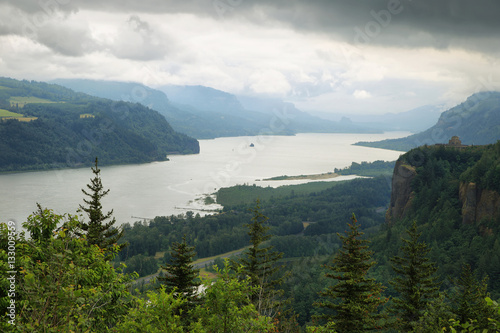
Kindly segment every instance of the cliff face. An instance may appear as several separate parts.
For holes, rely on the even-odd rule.
[[[459,198],[462,205],[462,222],[465,224],[478,224],[482,219],[494,217],[500,215],[500,193],[491,190],[479,188],[474,182],[460,183],[459,194]],[[408,212],[412,202],[413,192],[411,184],[416,174],[415,168],[401,161],[397,161],[392,178],[392,189],[390,205],[386,213],[386,222],[390,224],[395,221],[404,217]]]
[[[463,183],[460,185],[459,196],[462,206],[462,211],[463,223],[468,224],[475,224],[479,222],[484,218],[496,216],[500,213],[500,194],[494,191],[480,188],[474,183]]]
[[[386,214],[386,222],[390,224],[393,221],[402,218],[408,211],[411,204],[412,194],[411,184],[416,174],[415,168],[399,160],[398,159],[395,166],[392,179],[392,189],[390,206]]]

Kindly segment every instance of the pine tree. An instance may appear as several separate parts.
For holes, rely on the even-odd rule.
[[[459,322],[463,323],[467,323],[474,319],[476,322],[475,326],[481,329],[488,329],[488,318],[492,318],[494,315],[494,311],[487,303],[485,299],[490,296],[487,290],[487,278],[485,278],[481,281],[478,281],[475,277],[469,265],[463,265],[461,273],[458,279],[452,279],[455,285],[455,289],[450,298],[451,304],[451,311]]]
[[[438,295],[439,285],[436,274],[437,266],[427,256],[430,250],[424,242],[419,242],[420,234],[417,229],[415,220],[412,225],[407,231],[409,239],[401,238],[404,243],[401,247],[402,255],[391,258],[393,270],[399,275],[390,282],[394,289],[399,293],[399,297],[393,298],[393,302],[390,311],[398,317],[398,327],[404,331],[411,331],[413,327],[425,312],[429,305]]]
[[[168,263],[161,267],[168,272],[162,277],[158,278],[159,282],[165,285],[165,291],[170,292],[175,291],[174,295],[177,297],[182,297],[187,299],[189,303],[194,303],[196,300],[197,289],[200,284],[197,280],[199,272],[199,269],[195,269],[192,264],[195,254],[194,247],[187,244],[185,235],[181,243],[177,242],[174,242],[171,247],[171,263]]]
[[[109,189],[104,191],[100,175],[100,170],[98,167],[98,160],[96,156],[95,165],[92,169],[94,176],[90,184],[87,184],[88,192],[84,189],[81,191],[90,199],[82,199],[87,206],[80,205],[80,210],[86,213],[89,219],[88,223],[84,222],[80,222],[80,227],[86,234],[88,244],[96,245],[108,252],[123,235],[123,231],[112,226],[117,222],[113,216],[112,218],[113,209],[105,214],[103,213],[101,200],[109,193]],[[119,250],[120,250],[128,244],[119,244]]]
[[[342,247],[335,256],[331,265],[325,266],[331,271],[325,275],[337,282],[319,294],[329,299],[314,304],[315,306],[333,310],[333,314],[320,316],[325,319],[333,320],[336,329],[340,332],[365,332],[380,328],[381,314],[377,312],[379,306],[383,305],[387,300],[381,296],[383,286],[367,276],[368,271],[376,263],[372,259],[372,251],[368,250],[369,241],[362,238],[363,232],[359,232],[359,223],[353,213],[346,236],[338,234],[342,242]]]
[[[259,200],[257,200],[255,208],[251,209],[254,215],[251,222],[245,226],[249,229],[250,242],[251,246],[243,255],[238,263],[243,267],[242,273],[250,278],[250,283],[251,287],[257,287],[254,292],[250,295],[250,299],[255,306],[260,315],[264,315],[270,317],[274,317],[280,309],[283,304],[280,299],[283,293],[282,290],[277,289],[284,279],[285,275],[278,277],[276,273],[283,267],[277,265],[278,260],[282,258],[283,253],[274,251],[272,246],[264,246],[264,242],[270,239],[271,235],[267,233],[270,227],[264,224],[269,219],[260,212]]]

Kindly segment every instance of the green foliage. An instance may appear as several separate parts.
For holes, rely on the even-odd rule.
[[[352,162],[351,166],[343,169],[335,169],[335,173],[342,175],[357,175],[361,176],[372,177],[381,175],[392,176],[395,164],[395,161],[384,161],[378,160],[373,162],[368,162],[364,161],[360,163]]]
[[[104,252],[96,246],[88,246],[86,239],[75,236],[79,223],[76,216],[60,216],[47,209],[38,212],[44,216],[32,215],[23,226],[28,230],[47,229],[52,226],[62,224],[58,231],[53,230],[49,238],[26,238],[21,234],[16,243],[16,268],[18,272],[16,278],[16,315],[14,332],[96,331],[103,331],[116,324],[120,316],[125,313],[128,302],[128,278],[118,273],[105,258]],[[116,254],[118,247],[108,250]],[[3,231],[1,243],[5,242]],[[5,253],[2,247],[0,254]],[[2,275],[2,281],[7,276]]]
[[[489,189],[500,193],[500,142],[496,144],[484,147],[484,151],[479,161],[460,176],[460,180],[466,182],[475,182],[480,188]]]
[[[204,302],[194,310],[194,316],[200,319],[194,325],[192,332],[219,332],[223,333],[264,332],[274,332],[270,318],[260,315],[250,299],[250,295],[254,295],[259,286],[252,287],[251,282],[249,277],[243,280],[237,278],[243,273],[240,267],[236,273],[232,275],[227,259],[225,268],[221,270],[217,269],[218,278],[214,281],[204,280],[203,283],[205,290],[203,298]]]
[[[322,326],[307,326],[306,329],[306,333],[334,333],[336,332],[335,327],[335,323],[331,322],[328,322],[326,325]]]
[[[137,273],[139,277],[141,277],[152,274],[157,272],[159,267],[158,262],[154,257],[148,257],[141,254],[133,256],[125,261],[125,266],[124,273]]]
[[[427,310],[423,313],[418,322],[414,323],[412,332],[419,333],[433,333],[443,331],[443,328],[447,327],[452,316],[449,306],[448,301],[443,293],[440,293],[437,297],[428,303]]]
[[[167,271],[166,275],[160,278],[159,281],[165,285],[166,292],[174,292],[175,297],[182,297],[187,299],[190,306],[196,299],[197,289],[200,283],[196,280],[198,276],[199,270],[194,268],[192,264],[195,255],[194,248],[186,243],[186,238],[184,237],[181,243],[173,243],[171,253],[171,262],[161,267]]]
[[[450,297],[452,311],[456,320],[462,323],[473,321],[475,321],[475,327],[482,329],[488,329],[488,318],[492,318],[494,316],[494,312],[492,308],[488,306],[485,300],[489,295],[487,291],[487,278],[485,278],[481,281],[477,281],[469,265],[463,265],[461,274],[457,279],[453,279],[454,285],[453,291]]]
[[[332,263],[328,268],[330,272],[325,275],[337,282],[319,294],[328,299],[318,302],[314,305],[323,308],[333,310],[332,314],[326,312],[322,317],[335,323],[335,328],[342,332],[365,332],[380,328],[381,316],[377,311],[379,306],[383,305],[386,301],[381,295],[383,288],[381,284],[376,283],[374,279],[367,276],[368,271],[375,263],[371,258],[372,252],[368,250],[368,240],[362,238],[363,233],[359,231],[359,225],[353,213],[346,235],[338,235],[342,241],[342,247],[335,256]]]
[[[137,333],[144,332],[159,333],[163,332],[176,333],[188,332],[184,329],[181,318],[178,314],[184,306],[186,300],[181,297],[174,297],[174,291],[168,293],[162,285],[158,292],[148,291],[146,299],[134,298],[134,303],[130,308],[128,312],[118,324],[110,330],[110,332],[123,333]]]
[[[250,298],[259,314],[271,317],[275,317],[282,303],[279,299],[283,291],[275,289],[283,282],[283,272],[280,277],[275,276],[282,267],[276,265],[278,261],[284,254],[272,250],[272,246],[263,244],[272,237],[267,233],[270,227],[265,224],[268,218],[262,214],[260,210],[259,201],[257,201],[256,206],[252,209],[253,217],[250,223],[246,225],[250,239],[251,246],[244,252],[242,256],[236,263],[242,267],[242,274],[249,277],[250,285],[255,288]]]
[[[428,305],[437,297],[439,286],[436,275],[437,267],[427,256],[430,250],[424,242],[419,242],[419,238],[421,234],[417,230],[416,222],[414,222],[411,228],[407,230],[408,239],[403,238],[403,245],[401,248],[402,256],[396,256],[391,259],[393,271],[398,275],[390,282],[398,294],[398,297],[392,299],[393,303],[391,307],[391,312],[397,316],[398,322],[396,325],[404,331],[410,331],[428,309]]]
[[[488,328],[483,329],[479,327],[475,320],[471,320],[467,322],[462,322],[454,320],[450,320],[451,326],[448,327],[450,332],[454,333],[459,332],[474,332],[479,333],[498,332],[500,329],[500,306],[497,302],[492,300],[491,298],[487,297],[485,301],[490,310],[494,314],[494,318],[488,318],[489,324]]]
[[[340,182],[309,182],[309,183],[297,185],[286,185],[275,188],[269,187],[262,187],[255,185],[238,185],[226,188],[220,188],[217,192],[217,203],[225,207],[228,206],[235,206],[245,204],[251,205],[258,199],[262,202],[275,199],[289,197],[293,197],[297,195],[304,195],[329,189]]]
[[[82,192],[90,199],[83,199],[87,206],[80,205],[80,210],[86,213],[89,219],[89,223],[83,222],[80,223],[80,227],[86,234],[87,241],[91,245],[96,245],[100,248],[106,251],[115,247],[118,241],[123,235],[123,230],[120,230],[113,227],[116,222],[115,218],[110,216],[112,216],[113,210],[103,214],[101,200],[109,193],[109,189],[104,191],[100,175],[100,170],[98,167],[98,160],[96,157],[95,161],[95,165],[92,169],[94,176],[91,180],[91,184],[87,184],[88,192],[82,188]],[[119,250],[126,246],[126,242],[117,246]]]

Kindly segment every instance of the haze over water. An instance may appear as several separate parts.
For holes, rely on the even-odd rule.
[[[333,172],[335,168],[343,168],[355,162],[382,160],[389,161],[396,160],[402,152],[357,146],[351,144],[359,141],[370,141],[407,136],[409,132],[391,132],[383,134],[301,134],[290,136],[236,137],[200,140],[201,153],[196,155],[170,156],[170,161],[145,164],[101,167],[101,175],[104,188],[110,189],[110,193],[103,202],[103,209],[107,211],[113,209],[118,224],[139,220],[131,217],[152,218],[161,215],[179,214],[189,210],[196,211],[201,205],[194,201],[221,188],[245,183],[276,187],[282,185],[303,183],[305,181],[256,181],[261,179],[284,175],[301,175]],[[53,209],[58,213],[68,213],[75,214],[84,197],[81,189],[86,187],[93,175],[90,168],[83,168],[0,175],[0,221],[14,220],[20,224],[35,210],[37,201],[44,207]],[[347,178],[337,177],[335,181]]]

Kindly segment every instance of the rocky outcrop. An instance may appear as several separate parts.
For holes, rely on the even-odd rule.
[[[474,183],[461,183],[459,191],[459,197],[462,204],[462,215],[464,224],[478,224],[482,219],[497,216],[500,214],[500,194],[495,191],[480,188]]]
[[[390,206],[386,213],[386,222],[391,224],[391,222],[404,217],[410,208],[413,195],[411,184],[416,174],[415,168],[407,164],[400,160],[398,160],[395,166],[392,179],[392,189]]]

